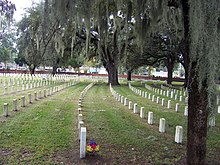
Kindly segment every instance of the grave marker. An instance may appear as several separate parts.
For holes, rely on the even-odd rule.
[[[165,101],[163,97],[161,104],[163,107],[164,105],[164,101]]]
[[[185,106],[184,112],[184,116],[188,116],[188,106]]]
[[[182,102],[182,96],[179,97],[180,102]]]
[[[25,96],[21,96],[22,105],[20,106],[25,107]]]
[[[177,113],[179,109],[179,103],[176,103],[175,110]]]
[[[159,127],[159,132],[164,133],[165,131],[165,119],[164,118],[160,118]]]
[[[171,107],[171,100],[168,100],[167,108],[170,109]]]
[[[140,112],[140,118],[144,118],[144,107],[141,107]]]
[[[152,98],[152,102],[156,101],[155,100],[155,95],[153,95]]]
[[[28,93],[29,102],[31,105],[32,101],[31,93]]]
[[[124,101],[124,96],[121,96],[121,102],[123,105]]]
[[[147,98],[147,92],[145,92],[145,98]]]
[[[151,94],[149,92],[148,97],[149,101],[151,98]]]
[[[126,97],[124,100],[124,106],[127,106],[128,104],[128,99]]]
[[[13,99],[13,111],[17,111],[18,110],[17,105],[17,99]]]
[[[187,105],[188,101],[188,97],[185,97],[185,102]]]
[[[132,110],[132,103],[133,102],[129,101],[129,110]]]
[[[215,117],[211,117],[210,119],[209,117],[209,126],[214,127],[216,126],[215,119]]]
[[[35,101],[37,101],[37,92],[35,90],[34,95]]]
[[[171,97],[170,95],[171,99],[172,99],[174,95],[173,91],[171,91]]]
[[[9,116],[8,113],[8,103],[4,103],[4,115],[5,117]]]
[[[160,98],[158,97],[157,96],[156,103],[159,104],[159,102]]]
[[[182,143],[183,133],[183,127],[181,126],[176,126],[175,137],[175,142],[178,143]]]
[[[177,93],[175,96],[175,100],[177,100],[178,96]]]
[[[148,112],[148,124],[151,124],[152,126],[153,122],[153,112]]]
[[[44,89],[44,97],[46,97],[46,89]]]
[[[136,113],[134,114],[138,113],[137,104],[138,103],[134,103],[134,106],[133,113]]]
[[[169,90],[167,90],[167,97],[169,97]]]
[[[81,127],[80,132],[80,158],[85,158],[86,154],[86,127]]]

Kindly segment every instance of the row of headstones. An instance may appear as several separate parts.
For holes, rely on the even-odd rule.
[[[9,74],[9,76],[5,76],[2,78],[0,78],[0,83],[3,83],[3,86],[6,86],[7,83],[10,87],[10,83],[11,84],[15,85],[15,80],[17,80],[17,83],[18,85],[21,80],[23,84],[25,82],[41,81],[66,81],[75,80],[76,78],[74,76],[70,77],[71,76],[66,76],[54,77],[50,75],[40,76],[39,77],[37,76],[29,78],[27,78],[27,79],[20,76],[15,77],[11,77]]]
[[[80,94],[79,100],[78,103],[78,128],[79,132],[80,148],[80,158],[85,158],[86,154],[86,127],[83,127],[84,124],[82,112],[82,109],[83,105],[82,107],[83,100],[85,96],[85,95],[90,88],[95,84],[93,82],[91,83],[85,87],[81,93]]]
[[[58,92],[64,89],[73,85],[75,84],[73,83],[67,83],[67,84],[56,86],[49,88],[48,90],[44,89],[43,94],[41,90],[38,91],[38,94],[36,90],[34,93],[34,100],[36,101],[40,99],[47,98],[45,97],[50,96],[57,92]],[[3,112],[3,116],[8,117],[9,115],[9,107],[8,109],[9,104],[8,103],[4,103]],[[17,99],[13,99],[12,106],[13,104],[12,109],[14,111],[18,111],[18,101]],[[21,96],[21,107],[25,107],[26,105],[26,100],[25,96]],[[32,94],[30,93],[28,93],[28,100],[29,104],[32,104],[33,103]]]
[[[129,84],[129,87],[132,91],[141,96],[147,98],[153,102],[155,102],[155,95],[152,95],[152,100],[151,98],[151,94],[144,91],[142,91],[134,87]],[[209,126],[214,127],[216,126],[215,117],[211,116],[209,119]],[[184,116],[188,116],[188,105],[186,105],[184,109]],[[175,107],[175,111],[178,112],[179,110],[179,103],[176,103]],[[168,100],[167,107],[169,110],[171,107],[171,100]],[[160,99],[157,95],[156,102],[157,103],[159,104],[159,101]],[[164,106],[165,105],[164,103],[164,99],[162,99],[162,104],[160,105]],[[218,108],[217,112],[220,113],[220,106],[218,106]],[[185,103],[189,102],[188,101],[188,97],[186,97]]]
[[[4,81],[4,85],[6,85],[6,78],[8,82],[7,84],[15,84],[15,79],[19,80],[20,81],[27,81],[29,82],[34,80],[43,81],[69,81],[77,78],[73,77],[75,76],[65,75],[57,75],[53,76],[50,74],[41,74],[37,76],[27,75],[29,76],[23,76],[23,74],[16,74],[16,77],[15,74],[7,74],[9,75],[0,76],[3,78],[0,78],[0,83],[3,83],[3,79]]]
[[[180,95],[179,97],[179,101],[182,102],[183,98],[184,95],[185,99],[185,103],[188,103],[188,93],[186,91],[188,90],[182,91],[184,90],[180,90],[169,88],[167,90],[163,90],[163,88],[160,89],[151,87],[150,85],[145,84],[145,88],[147,88],[147,89],[156,93],[160,95],[166,96],[171,98],[172,99],[174,98],[176,101],[178,97],[178,93]],[[220,100],[219,95],[217,95],[216,102],[217,105],[219,105]],[[163,85],[160,86],[163,87]]]
[[[131,110],[133,109],[133,112],[134,114],[138,114],[139,113],[140,115],[140,118],[145,118],[144,111],[144,107],[141,107],[140,110],[140,114],[139,111],[138,113],[137,103],[134,103],[132,109],[132,101],[129,101],[126,97],[122,96],[115,91],[110,84],[110,90],[113,96],[117,101],[121,102],[124,106],[128,106],[128,109]],[[178,143],[182,143],[183,135],[183,127],[181,126],[176,126],[175,137],[175,142]],[[160,118],[159,125],[159,132],[161,133],[165,133],[165,125],[166,121],[165,118]],[[148,112],[148,118],[147,116],[148,122],[147,120],[148,124],[152,125],[154,122],[153,116],[153,112]]]
[[[157,101],[156,102],[158,105],[160,102],[161,99],[161,104],[163,106],[165,106],[165,100],[163,97],[162,100],[158,95],[157,98],[154,94],[153,96],[152,94],[145,91],[143,91],[134,87],[129,83],[129,89],[130,89],[137,94],[145,98],[147,98],[153,102]],[[188,106],[185,106],[184,112],[184,116],[188,116]],[[175,111],[177,112],[179,111],[180,103],[176,103],[175,106]],[[167,108],[170,109],[171,107],[171,100],[168,100],[167,103]]]
[[[185,92],[180,91],[179,93],[178,91],[178,90],[175,89],[171,90],[164,90],[157,88],[153,88],[146,84],[145,83],[145,88],[147,88],[147,89],[156,93],[159,95],[164,96],[172,98],[170,99],[178,100],[178,97],[180,102],[184,101],[183,100],[183,96],[184,97],[185,97],[185,102],[186,104],[188,101],[188,97],[187,97],[184,96],[188,95],[187,94],[187,92],[183,91]],[[179,97],[178,95],[179,94]]]
[[[84,76],[79,76],[78,79],[78,83],[79,81],[82,82],[87,82],[102,83],[106,83],[108,80],[106,76],[86,76],[82,75]]]
[[[10,92],[8,92],[9,87],[11,92],[12,93],[17,92],[21,91],[20,90],[24,91],[26,88],[26,90],[39,87],[45,86],[53,84],[54,84],[58,81],[54,81],[42,80],[43,79],[39,80],[35,80],[27,82],[23,81],[22,79],[21,83],[19,79],[18,78],[17,83],[17,90],[14,90],[14,89],[16,86],[15,87],[15,83],[14,81],[12,86],[10,86],[10,81],[7,88],[5,85],[5,81],[3,85],[4,85],[4,93],[2,94],[6,94],[10,93]],[[70,82],[73,80],[69,80]]]
[[[28,81],[22,80],[18,78],[19,79],[15,79],[11,81],[6,82],[5,80],[3,81],[2,82],[2,86],[5,87],[16,86],[16,85],[18,86],[24,84],[38,83],[45,84],[51,84],[56,82],[58,82],[54,80],[52,81],[48,80],[36,79],[30,80]]]
[[[4,87],[4,91],[3,95],[6,95],[10,93],[12,94],[13,93],[27,90],[35,88],[37,88],[50,85],[53,84],[57,83],[55,81],[51,82],[52,81],[48,82],[48,81],[44,83],[42,82],[35,82],[31,83],[21,84],[17,86],[14,86]],[[72,83],[71,80],[70,83]]]
[[[3,95],[5,95],[11,93],[23,91],[31,89],[45,86],[53,84],[51,83],[47,83],[33,82],[35,83],[25,84],[21,84],[21,87],[20,85],[16,86],[12,86],[4,87],[4,91]],[[55,84],[55,83],[56,82],[52,83]]]
[[[184,95],[185,96],[187,92],[186,93],[187,89],[186,90],[182,87],[179,89],[173,89],[171,84],[171,86],[167,86],[167,87],[162,84],[161,85],[161,89],[165,90],[168,91],[166,90],[172,91],[173,91],[173,92],[178,94],[179,92],[180,95]]]
[[[61,79],[71,77],[71,78],[74,76],[67,74],[54,74],[56,75],[48,74],[32,74],[26,73],[28,74],[14,73],[0,73],[0,77],[8,77],[6,76],[15,77],[19,77],[29,79],[36,77],[37,78],[53,78],[57,79],[55,78]]]

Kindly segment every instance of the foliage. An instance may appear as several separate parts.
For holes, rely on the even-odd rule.
[[[9,26],[11,21],[12,23],[12,19],[13,17],[15,9],[16,11],[15,3],[14,5],[11,1],[5,0],[1,0],[0,3],[0,9],[1,7],[0,15],[1,13],[0,20],[0,24],[2,28],[2,19],[3,21],[5,17],[8,23]],[[4,34],[4,31],[3,32]]]
[[[0,62],[2,62],[6,63],[10,58],[10,50],[7,48],[3,46],[1,46],[0,49]]]
[[[198,77],[197,77],[199,84],[199,89],[207,83],[209,98],[209,103],[208,108],[215,107],[215,100],[216,96],[214,95],[216,91],[216,81],[219,77],[220,72],[219,68],[220,60],[220,41],[219,43],[220,36],[218,24],[219,24],[219,15],[220,1],[212,1],[208,2],[203,0],[199,1],[199,0],[189,1],[192,8],[190,13],[191,23],[190,21],[191,31],[190,52],[190,57],[191,65],[193,65],[196,60],[196,72],[198,72]]]
[[[15,33],[13,28],[8,29],[7,23],[5,19],[2,19],[2,30],[5,32],[1,34],[0,43],[0,61],[5,63],[10,61],[11,59],[12,61],[12,56],[16,51],[16,49],[14,47]]]
[[[57,41],[56,38],[60,35],[59,32],[60,32],[59,23],[53,19],[51,14],[46,17],[44,17],[43,3],[42,3],[40,4],[39,4],[35,7],[30,8],[26,11],[30,14],[29,15],[24,17],[23,18],[19,23],[19,27],[18,32],[19,36],[18,43],[19,52],[21,56],[24,56],[26,61],[29,66],[33,66],[33,69],[41,64],[46,64],[42,62],[48,61],[47,60],[45,56],[49,54],[49,47],[52,48],[51,43],[52,40]],[[45,25],[45,19],[47,19],[47,23]],[[59,50],[57,51],[60,51],[60,47]],[[57,48],[56,45],[55,48]]]

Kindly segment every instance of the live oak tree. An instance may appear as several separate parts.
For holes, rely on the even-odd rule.
[[[220,1],[216,0],[207,1],[203,0],[171,0],[163,4],[162,12],[166,14],[170,12],[170,18],[177,17],[176,11],[180,11],[179,19],[183,18],[184,35],[183,36],[185,47],[183,56],[186,67],[189,74],[188,81],[189,103],[188,101],[189,110],[187,134],[187,164],[205,164],[206,150],[207,124],[208,117],[213,111],[215,109],[216,99],[215,93],[216,89],[216,82],[220,57],[219,50],[219,30],[220,27],[219,22],[219,15]],[[169,17],[162,17],[165,15],[160,13],[158,18],[162,21],[165,21],[169,24],[176,20],[171,21],[167,19]],[[153,25],[153,20],[148,22],[148,25]],[[177,20],[174,26],[179,25]],[[145,4],[149,1],[141,1]]]
[[[102,62],[108,73],[108,78],[109,82],[113,85],[118,85],[118,68],[120,61],[124,55],[126,51],[127,41],[129,37],[128,34],[128,21],[130,21],[131,17],[126,15],[128,10],[127,6],[132,2],[130,1],[126,1],[125,6],[123,1],[107,1],[93,0],[89,1],[81,0],[72,1],[66,0],[61,2],[56,0],[52,1],[52,3],[57,10],[56,14],[60,16],[61,19],[66,18],[66,19],[70,18],[73,19],[77,28],[80,27],[84,31],[86,40],[85,43],[86,52],[89,53],[89,48],[90,42],[93,37],[92,34],[97,35],[95,44],[97,48],[97,54],[100,58]],[[76,31],[72,36],[74,41],[77,35]]]
[[[208,117],[213,111],[216,99],[215,94],[217,74],[219,70],[220,48],[219,36],[220,34],[220,1],[218,0],[156,0],[140,0],[134,1],[112,0],[107,1],[99,0],[90,0],[92,1],[78,0],[73,1],[65,0],[63,1],[53,0],[61,7],[62,13],[57,12],[64,17],[68,18],[73,17],[77,25],[83,24],[86,35],[86,43],[85,45],[87,52],[89,48],[89,43],[91,36],[90,30],[90,25],[94,23],[99,40],[98,45],[99,55],[103,57],[104,65],[109,73],[109,83],[116,85],[118,84],[117,75],[117,67],[122,56],[127,54],[127,40],[129,37],[120,30],[124,29],[127,33],[128,22],[135,19],[135,32],[138,42],[141,47],[141,52],[144,52],[144,40],[152,33],[160,31],[163,32],[164,26],[173,27],[177,37],[183,40],[183,44],[182,55],[187,75],[186,76],[188,86],[189,100],[188,104],[189,108],[187,135],[187,164],[205,164],[206,152],[207,124]],[[114,18],[118,18],[118,22],[116,19],[110,20],[111,14]],[[120,10],[122,14],[121,19],[119,16]],[[97,13],[93,11],[98,11]]]
[[[10,31],[10,24],[11,24],[14,13],[14,12],[16,9],[14,4],[9,1],[5,0],[2,0],[0,3],[0,9],[1,7],[0,14],[1,14],[0,17],[0,61],[5,63],[5,67],[7,62],[11,57],[10,56],[13,50],[14,50],[12,41],[13,39],[13,32]]]
[[[134,40],[132,42],[128,42],[128,46],[127,55],[123,58],[125,58],[125,63],[128,73],[128,80],[132,80],[130,75],[132,71],[133,70],[139,68],[139,67],[148,65],[151,66],[156,66],[154,67],[161,65],[166,66],[168,71],[167,83],[170,84],[172,83],[172,77],[174,65],[179,61],[179,53],[180,53],[178,40],[176,42],[176,37],[171,34],[163,32],[159,33],[153,33],[145,38],[143,42],[142,49],[142,51],[140,51],[141,48],[136,39],[132,39]]]
[[[19,26],[18,31],[19,36],[18,43],[19,53],[23,55],[24,56],[27,63],[31,72],[31,74],[34,74],[35,68],[37,67],[45,60],[46,54],[51,42],[58,36],[60,36],[60,31],[59,22],[55,20],[57,19],[52,19],[53,16],[51,14],[47,14],[43,7],[43,4],[39,4],[35,7],[29,8],[27,12],[29,13],[29,15],[24,17],[23,17],[18,26]],[[63,48],[58,47],[59,51]]]
[[[216,0],[207,1],[205,0],[187,0],[182,2],[183,14],[184,20],[185,40],[186,42],[185,57],[188,61],[189,71],[188,87],[189,97],[189,103],[188,101],[189,109],[188,123],[187,138],[187,163],[191,165],[192,164],[206,164],[205,160],[206,156],[206,148],[207,126],[207,122],[210,116],[214,113],[216,105],[216,81],[219,75],[220,49],[220,1]]]
[[[16,9],[15,4],[14,5],[11,1],[5,0],[1,0],[0,3],[0,9],[1,7],[0,14],[1,14],[0,17],[0,28],[1,32],[0,34],[1,36],[4,32],[4,27],[2,30],[2,22],[6,20],[7,20],[7,23],[9,27],[10,25],[10,24],[12,21],[14,13]]]

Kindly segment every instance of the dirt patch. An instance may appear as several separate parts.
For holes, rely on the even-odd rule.
[[[0,165],[6,164],[6,159],[4,159],[12,155],[12,151],[8,149],[4,149],[0,148]]]
[[[11,150],[5,149],[0,149],[0,157],[2,157],[10,155],[12,152]]]

